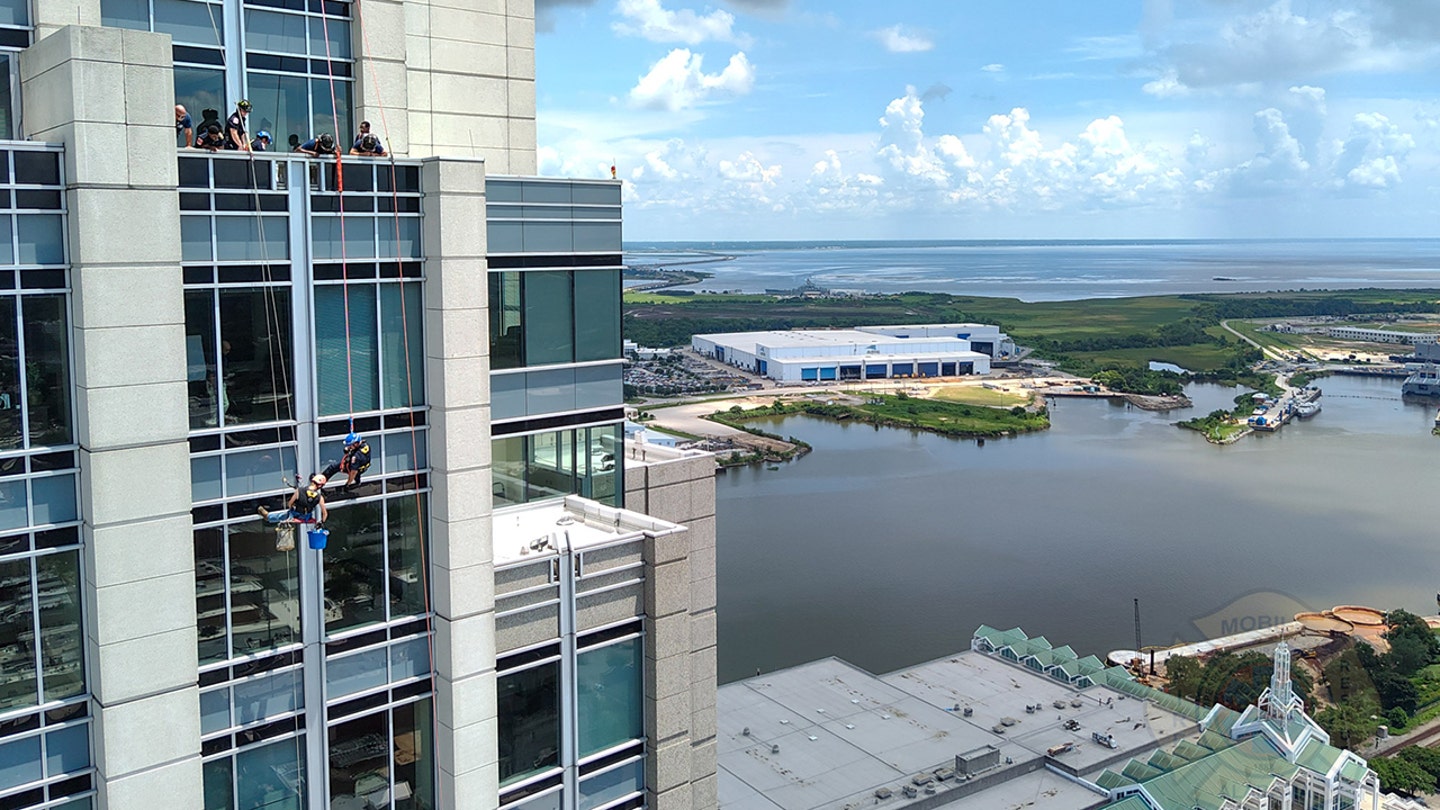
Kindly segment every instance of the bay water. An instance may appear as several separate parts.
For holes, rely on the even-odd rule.
[[[1193,408],[1156,414],[1103,400],[1062,399],[1053,409],[1051,430],[986,443],[796,416],[774,421],[764,429],[810,442],[815,452],[777,470],[753,466],[718,476],[719,673],[723,682],[833,654],[879,673],[966,648],[975,626],[1020,627],[1085,654],[1134,647],[1133,598],[1140,600],[1144,644],[1167,644],[1289,619],[1295,610],[1348,603],[1434,614],[1440,581],[1440,463],[1440,438],[1430,435],[1436,403],[1401,401],[1397,379],[1330,377],[1321,380],[1323,411],[1312,419],[1220,448],[1172,423],[1230,405],[1237,389],[1192,384]]]

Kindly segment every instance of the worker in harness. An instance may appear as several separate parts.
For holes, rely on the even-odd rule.
[[[308,482],[297,488],[287,502],[288,508],[272,512],[262,506],[257,509],[258,514],[271,524],[292,523],[307,523],[322,524],[328,517],[328,511],[323,494],[323,489],[328,479],[325,474],[315,474]]]
[[[342,472],[347,473],[347,480],[343,490],[349,491],[359,486],[361,477],[371,464],[371,452],[368,445],[359,434],[352,432],[344,438],[344,453],[339,463],[331,462],[322,473],[327,480]]]

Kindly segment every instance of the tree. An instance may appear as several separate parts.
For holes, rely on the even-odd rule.
[[[1196,698],[1203,675],[1204,667],[1196,658],[1184,656],[1173,656],[1168,658],[1165,664],[1166,675],[1168,682],[1167,689],[1170,693],[1182,698]]]
[[[1370,717],[1378,710],[1378,706],[1367,701],[1357,701],[1328,707],[1315,715],[1315,720],[1330,735],[1332,744],[1345,748],[1353,748],[1368,739],[1376,731],[1376,723]]]
[[[1369,764],[1377,773],[1380,779],[1382,789],[1394,791],[1410,795],[1431,792],[1436,788],[1436,779],[1417,764],[1404,759],[1388,757],[1379,757],[1369,760]]]

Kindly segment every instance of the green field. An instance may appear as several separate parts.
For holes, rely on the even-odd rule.
[[[936,399],[965,404],[1007,408],[1015,406],[1024,406],[1030,402],[1032,397],[973,385],[955,385],[935,388],[932,395]]]
[[[795,414],[825,417],[839,421],[857,421],[880,426],[910,428],[955,437],[996,437],[1045,429],[1049,427],[1048,413],[1032,412],[1019,408],[1003,409],[930,399],[918,399],[902,395],[867,394],[861,404],[816,401],[782,402],[746,410],[737,405],[713,415],[715,421],[737,426],[754,419]]]
[[[1094,352],[1074,352],[1069,355],[1078,360],[1087,361],[1101,367],[1116,365],[1145,365],[1151,361],[1171,363],[1187,370],[1202,370],[1223,366],[1233,353],[1232,349],[1221,345],[1205,344],[1190,344],[1190,345],[1127,349],[1118,349]]]

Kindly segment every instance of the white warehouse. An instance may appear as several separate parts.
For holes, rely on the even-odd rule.
[[[697,335],[692,338],[692,348],[698,353],[781,382],[797,382],[953,376],[990,373],[990,355],[972,350],[970,340],[952,336],[901,336],[857,330],[816,330],[772,331]],[[903,327],[914,332],[928,327]],[[882,329],[898,329],[902,327],[878,327]]]
[[[858,331],[909,339],[920,338],[953,337],[969,341],[971,350],[985,354],[994,359],[1004,359],[1016,355],[1015,343],[995,325],[971,323],[946,324],[874,326],[857,327]]]

